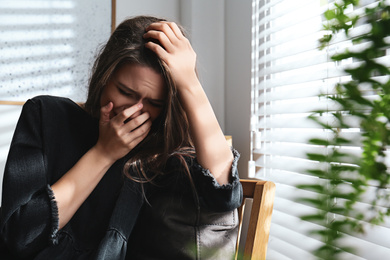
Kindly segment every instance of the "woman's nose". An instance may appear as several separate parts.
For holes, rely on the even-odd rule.
[[[143,99],[139,99],[136,104],[138,104],[136,105],[142,104],[142,107],[140,111],[143,112],[144,112],[145,106],[144,101],[143,103]]]

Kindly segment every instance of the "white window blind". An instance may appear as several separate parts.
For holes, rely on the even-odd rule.
[[[307,235],[307,231],[317,228],[316,224],[300,220],[301,215],[314,213],[317,209],[302,203],[297,203],[295,198],[317,196],[315,193],[295,188],[296,184],[315,183],[327,185],[326,181],[306,174],[307,169],[314,168],[319,162],[307,160],[306,153],[311,152],[327,153],[325,148],[307,144],[310,138],[330,139],[330,133],[323,129],[317,124],[307,118],[314,110],[338,110],[338,105],[325,97],[318,98],[319,93],[330,94],[335,93],[335,83],[350,80],[343,70],[346,66],[353,66],[353,59],[337,63],[330,60],[330,56],[346,48],[365,48],[365,43],[354,45],[341,35],[337,37],[328,48],[320,51],[318,41],[324,33],[322,30],[325,19],[323,15],[331,3],[326,0],[253,0],[252,79],[252,109],[251,113],[252,149],[251,160],[255,162],[254,177],[273,181],[277,184],[267,259],[315,259],[311,252],[321,244],[320,240]],[[388,218],[384,223],[376,226],[365,225],[367,231],[365,235],[348,234],[342,243],[357,248],[355,254],[343,252],[343,259],[390,259],[390,222]],[[349,145],[341,148],[359,156],[361,151],[359,125],[353,118],[347,118],[352,128],[342,129],[340,135],[351,141]],[[367,208],[371,196],[375,196],[376,187],[372,186],[361,202],[356,203],[356,207]],[[376,4],[374,0],[361,0],[359,8],[348,10],[352,13],[363,13],[365,7]],[[360,35],[370,29],[363,23],[351,30],[351,35]],[[390,53],[388,49],[386,56],[379,58],[382,63],[390,66]],[[324,114],[321,120],[332,125],[334,118]],[[368,91],[366,95],[373,99],[377,97]],[[377,77],[378,80],[389,80],[385,77]],[[386,201],[377,205],[384,208]],[[339,217],[332,213],[331,218]]]

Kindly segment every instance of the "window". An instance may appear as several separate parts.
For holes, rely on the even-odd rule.
[[[311,183],[327,184],[322,180],[304,173],[306,169],[312,168],[319,162],[307,160],[306,152],[321,152],[324,148],[307,144],[310,138],[327,138],[329,133],[307,118],[313,110],[324,110],[338,106],[325,97],[318,98],[318,94],[323,93],[327,94],[334,93],[335,83],[351,79],[341,69],[348,64],[353,64],[353,59],[336,64],[329,59],[331,55],[341,49],[352,46],[352,43],[340,38],[328,48],[320,51],[318,41],[322,36],[323,15],[331,1],[323,0],[301,0],[297,1],[281,0],[253,0],[252,79],[251,138],[251,158],[253,166],[250,176],[273,181],[277,184],[267,259],[315,259],[311,252],[320,245],[320,241],[307,235],[307,231],[317,227],[313,223],[301,221],[299,216],[313,212],[317,209],[295,201],[295,197],[316,196],[315,193],[295,188],[296,184]],[[390,253],[390,241],[388,237],[390,230],[390,219],[383,224],[369,228],[365,235],[348,235],[343,242],[358,249],[355,254],[345,253],[345,259],[386,259]],[[341,135],[353,141],[350,145],[342,148],[359,154],[359,124],[352,128],[343,129]],[[375,4],[375,1],[361,1],[361,8],[349,11],[359,13],[365,6]],[[358,34],[367,29],[363,23],[352,32]],[[332,123],[333,118],[324,114],[322,120]],[[365,202],[357,202],[357,207],[366,207]],[[372,193],[367,194],[375,195],[375,187],[371,187]]]
[[[111,1],[46,0],[1,0],[0,5],[0,120],[1,124],[0,141],[0,183],[2,183],[4,169],[9,147],[16,124],[20,114],[22,104],[28,99],[38,95],[52,95],[68,97],[77,102],[85,101],[90,69],[99,44],[104,43],[110,35]],[[0,186],[0,200],[1,198],[1,184]]]
[[[93,59],[98,49],[98,45],[104,43],[109,36],[111,27],[110,22],[111,2],[82,1],[68,0],[63,1],[47,0],[26,1],[22,0],[0,1],[0,82],[0,100],[17,101],[24,101],[37,95],[48,94],[68,97],[76,101],[83,101],[86,96],[88,77]]]

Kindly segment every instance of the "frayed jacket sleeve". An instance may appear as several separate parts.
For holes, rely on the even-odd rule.
[[[237,167],[237,163],[240,156],[236,150],[232,149],[233,154],[234,158],[231,168],[230,175],[230,183],[224,185],[220,185],[209,170],[203,168],[195,159],[190,168],[190,169],[198,195],[200,205],[209,210],[217,212],[223,212],[232,210],[239,207],[241,204],[243,197],[242,187],[240,182]]]
[[[0,231],[3,240],[10,251],[19,256],[27,256],[36,253],[49,244],[54,242],[58,228],[58,210],[54,195],[47,181],[45,157],[43,147],[40,105],[32,100],[28,100],[24,106],[15,131],[11,145],[4,173]]]

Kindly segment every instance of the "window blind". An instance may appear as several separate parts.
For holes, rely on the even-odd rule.
[[[330,139],[330,133],[308,118],[313,110],[337,110],[339,105],[324,97],[319,97],[319,93],[326,94],[335,93],[335,83],[351,80],[343,69],[354,64],[353,59],[336,63],[329,58],[334,54],[348,48],[352,49],[365,48],[365,43],[354,45],[342,35],[338,35],[328,48],[320,51],[318,41],[324,33],[322,29],[325,22],[324,13],[333,2],[325,0],[253,0],[252,33],[252,57],[251,156],[251,162],[256,164],[249,176],[270,180],[276,183],[276,195],[272,220],[267,259],[315,259],[311,252],[322,243],[318,239],[307,234],[308,230],[319,229],[317,224],[300,220],[300,216],[318,211],[317,209],[302,203],[295,202],[297,197],[313,197],[318,195],[313,192],[297,189],[296,184],[313,183],[328,185],[325,180],[306,174],[306,170],[318,166],[318,162],[308,160],[306,156],[307,152],[327,153],[327,148],[307,144],[310,138]],[[353,253],[343,252],[343,259],[387,259],[390,255],[390,222],[388,218],[384,223],[374,226],[363,223],[367,231],[364,235],[346,234],[343,244],[352,246],[358,250]],[[361,154],[359,124],[353,117],[344,116],[351,128],[341,129],[340,136],[350,140],[350,144],[339,148],[357,156]],[[374,183],[362,199],[354,206],[363,209],[368,208],[370,199],[376,196],[376,188]],[[365,8],[377,4],[374,0],[361,1],[359,8],[348,10],[352,14],[362,14]],[[371,29],[364,23],[352,28],[351,35],[357,36]],[[390,66],[389,49],[385,56],[378,58],[382,64]],[[334,118],[325,114],[320,119],[331,125],[336,123]],[[374,101],[377,97],[367,89],[365,95]],[[329,218],[337,219],[343,217],[329,213]],[[382,76],[375,79],[386,81],[388,77]],[[385,207],[386,202],[380,203],[376,207]],[[390,165],[390,159],[386,158],[387,165]],[[345,189],[349,188],[347,183]]]

